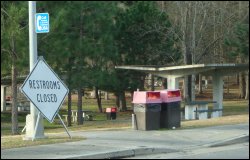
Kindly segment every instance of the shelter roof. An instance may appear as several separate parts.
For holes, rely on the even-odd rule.
[[[186,75],[197,74],[199,73],[205,75],[212,75],[216,73],[223,75],[223,76],[237,73],[242,71],[249,70],[249,64],[193,64],[195,65],[191,65],[171,66],[149,66],[135,65],[117,66],[114,68],[118,69],[125,69],[141,71],[143,72],[150,73],[157,75],[161,77],[166,77],[166,78],[170,76],[177,77],[182,77]]]

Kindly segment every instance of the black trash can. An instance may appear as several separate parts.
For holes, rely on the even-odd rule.
[[[142,92],[136,91],[138,92],[134,92],[133,100],[134,106],[134,121],[135,129],[140,130],[156,130],[160,128],[160,119],[161,103],[160,92]]]
[[[180,107],[181,101],[180,90],[178,89],[174,90],[171,90],[161,91],[161,96],[162,100],[160,118],[160,128],[167,128],[169,129],[176,128],[180,127],[181,117],[181,112]]]
[[[116,107],[112,107],[110,108],[106,108],[107,121],[108,120],[115,120],[116,118],[117,108]]]

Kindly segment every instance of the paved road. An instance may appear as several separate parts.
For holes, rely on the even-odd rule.
[[[228,145],[215,147],[210,147],[186,149],[182,150],[178,152],[168,153],[155,154],[139,155],[140,156],[125,158],[128,159],[249,159],[249,144],[250,143],[246,142],[245,143],[241,143]]]
[[[66,158],[121,158],[151,154],[159,154],[166,153],[169,155],[182,152],[188,149],[204,149],[213,146],[218,148],[219,144],[225,145],[242,142],[249,143],[249,123],[244,124],[230,125],[199,128],[192,129],[174,130],[141,131],[129,129],[89,131],[84,131],[70,132],[74,136],[83,136],[87,138],[86,140],[76,142],[62,143],[29,147],[10,149],[1,150],[1,158],[4,159],[9,158],[16,159],[25,158],[23,159],[36,158],[48,159],[59,158],[61,159]],[[57,133],[58,136],[62,135],[66,135],[66,133]]]

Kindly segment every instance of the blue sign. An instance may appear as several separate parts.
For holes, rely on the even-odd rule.
[[[36,33],[48,33],[49,31],[49,14],[47,13],[37,13],[36,16]]]

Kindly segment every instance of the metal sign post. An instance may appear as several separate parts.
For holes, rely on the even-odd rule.
[[[41,56],[37,61],[37,33],[45,33],[49,32],[49,13],[40,13],[36,14],[36,2],[32,1],[29,1],[29,36],[30,58],[30,73],[23,84],[20,89],[25,96],[30,100],[31,113],[26,116],[26,124],[22,132],[26,129],[26,137],[23,139],[32,139],[32,141],[37,138],[45,138],[44,134],[43,119],[43,115],[51,124],[57,114],[67,132],[70,137],[69,133],[58,112],[68,92],[68,88],[46,62]]]
[[[39,112],[35,127],[35,131],[34,135],[32,139],[33,142],[36,136],[38,125],[41,114],[41,112]],[[72,137],[69,132],[61,117],[59,114],[57,114],[59,118],[67,133],[70,138],[71,140],[72,138]]]
[[[57,114],[59,118],[61,121],[61,122],[65,129],[69,137],[72,139],[71,135],[70,135],[68,130],[61,117],[59,114]]]
[[[30,1],[28,2],[29,8],[29,54],[30,68],[30,72],[31,72],[37,60],[37,35],[35,31],[35,22],[36,6],[36,2],[34,1]],[[26,134],[24,139],[32,139],[35,129],[35,123],[37,120],[38,112],[32,102],[30,102],[30,114],[26,116]],[[37,138],[45,138],[44,133],[44,128],[42,118],[41,119],[38,123],[38,131],[36,137]]]
[[[35,130],[32,140],[33,142],[36,136],[38,125],[41,113],[40,111],[38,114],[38,115],[35,127]]]

